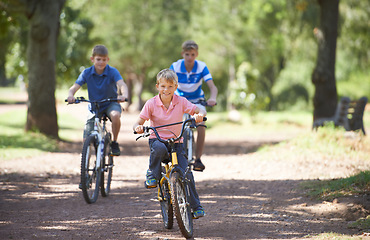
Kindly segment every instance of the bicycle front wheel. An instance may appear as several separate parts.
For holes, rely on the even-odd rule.
[[[100,186],[101,190],[101,194],[104,198],[108,196],[110,191],[114,164],[113,161],[113,157],[111,154],[111,135],[108,133],[105,138],[104,151],[103,168],[102,166],[101,177]]]
[[[96,169],[97,158],[98,144],[95,136],[91,135],[86,138],[83,146],[81,162],[81,186],[84,198],[87,203],[92,203],[96,202],[99,192],[100,173],[100,169]]]
[[[171,229],[173,226],[173,209],[171,201],[171,197],[169,188],[169,184],[167,180],[165,180],[160,186],[159,192],[160,200],[159,198],[160,203],[162,216],[165,228],[167,229]]]
[[[186,188],[185,184],[180,176],[181,175],[177,172],[172,173],[170,178],[171,186],[171,193],[172,201],[177,222],[181,232],[185,238],[191,238],[193,235],[193,226],[192,215],[190,206],[186,192]]]

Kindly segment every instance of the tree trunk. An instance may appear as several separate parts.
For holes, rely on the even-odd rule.
[[[36,130],[49,136],[58,138],[58,129],[56,108],[55,99],[55,94],[56,78],[55,73],[56,55],[57,39],[59,31],[59,16],[65,2],[65,0],[55,0],[51,1],[45,0],[27,1],[27,5],[29,24],[28,49],[27,48],[29,85],[28,92],[28,108],[26,130]]]
[[[313,102],[314,108],[313,119],[314,121],[319,118],[330,117],[335,114],[337,103],[337,94],[335,74],[336,45],[338,30],[339,0],[318,0],[320,7],[320,29],[315,28],[314,33],[318,40],[318,55],[315,69],[312,74],[312,81],[315,86],[315,92]]]

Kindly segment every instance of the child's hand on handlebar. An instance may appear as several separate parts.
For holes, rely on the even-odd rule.
[[[126,97],[122,95],[119,95],[117,96],[118,102],[125,102],[127,98]]]
[[[204,115],[202,114],[194,114],[193,116],[196,122],[198,123],[203,122],[203,119]]]
[[[139,125],[135,127],[134,130],[137,134],[142,134],[144,132],[144,128],[143,125]]]
[[[75,102],[76,100],[74,96],[68,96],[67,100],[69,104],[71,104]]]
[[[215,99],[211,99],[211,98],[207,100],[207,105],[210,106],[214,106],[218,103],[217,102]]]

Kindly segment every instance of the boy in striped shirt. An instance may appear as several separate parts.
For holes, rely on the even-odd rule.
[[[175,94],[187,98],[191,102],[196,103],[205,99],[202,87],[203,80],[206,83],[210,90],[210,96],[207,102],[207,106],[213,106],[217,103],[216,99],[218,90],[214,83],[211,75],[205,63],[196,59],[198,56],[198,45],[194,41],[190,40],[184,42],[182,45],[182,53],[183,59],[180,59],[172,64],[169,68],[175,71],[178,77],[178,87]],[[201,157],[203,153],[205,138],[205,128],[197,128],[196,153],[196,158],[193,169],[196,171],[202,171],[206,168],[201,161]],[[199,108],[206,112],[206,107],[200,104],[196,104],[198,108]]]

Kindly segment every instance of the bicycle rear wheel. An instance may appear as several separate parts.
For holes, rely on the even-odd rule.
[[[111,135],[108,133],[105,138],[104,149],[104,159],[101,174],[100,189],[101,187],[101,195],[106,198],[109,194],[110,190],[114,164],[113,161],[113,157],[111,154]]]
[[[186,187],[180,176],[181,175],[177,172],[172,173],[170,178],[171,186],[171,194],[174,211],[176,218],[177,222],[181,232],[185,238],[191,238],[193,235],[193,223],[191,210],[190,206],[186,192]]]
[[[172,229],[173,225],[173,207],[171,201],[171,197],[169,188],[169,184],[167,180],[165,180],[162,185],[160,185],[159,193],[160,199],[159,198],[160,203],[162,216],[165,228],[168,229]]]
[[[81,186],[84,198],[87,203],[93,203],[97,201],[99,191],[100,169],[96,168],[98,144],[95,136],[91,135],[86,138],[83,146],[81,162]]]

